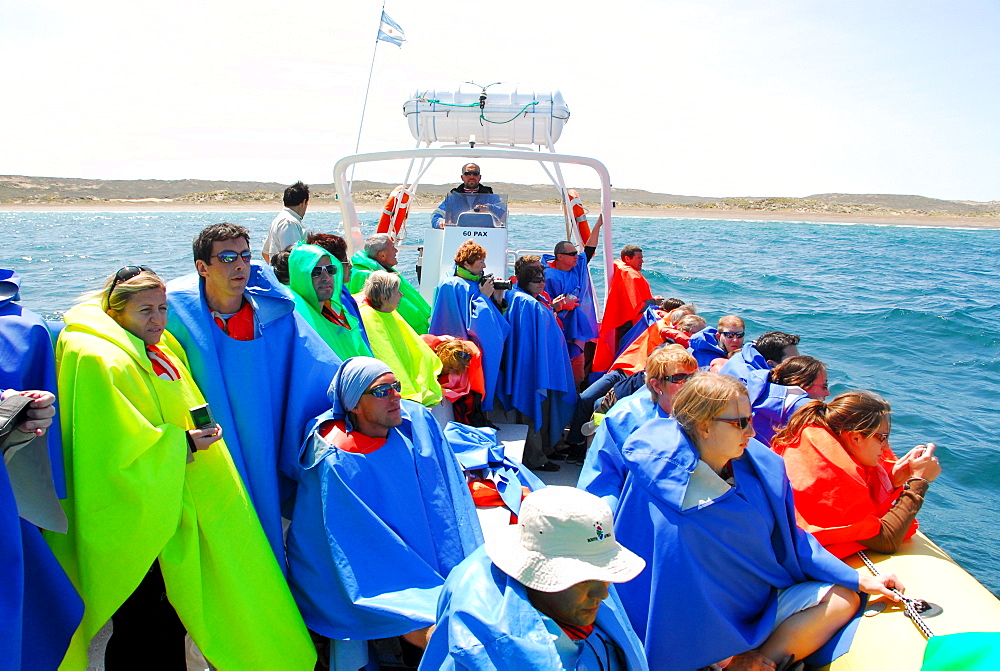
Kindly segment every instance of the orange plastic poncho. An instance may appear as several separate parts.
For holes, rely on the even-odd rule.
[[[882,517],[894,504],[903,488],[891,485],[891,473],[896,457],[888,447],[884,448],[878,467],[866,467],[857,463],[833,434],[818,425],[803,429],[798,442],[774,450],[784,458],[788,477],[793,487],[797,521],[800,528],[812,533],[824,547],[837,557],[844,558],[866,547],[857,541],[873,538],[879,533]],[[906,534],[907,539],[916,532],[918,526],[915,519]]]
[[[646,303],[652,296],[648,282],[639,271],[630,267],[620,260],[615,260],[613,274],[610,284],[608,297],[596,344],[593,366],[593,371],[607,371],[615,359],[617,346],[616,337],[616,329],[624,324],[637,321]]]
[[[671,326],[666,318],[667,313],[661,310],[655,310],[662,317],[652,324],[629,345],[613,363],[610,370],[622,370],[630,375],[645,369],[646,360],[651,352],[668,339],[684,347],[688,347],[689,335]]]

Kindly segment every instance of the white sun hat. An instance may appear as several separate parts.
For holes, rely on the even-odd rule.
[[[573,487],[549,486],[531,493],[521,503],[517,525],[512,525],[486,540],[486,552],[498,568],[527,587],[544,592],[558,592],[584,581],[626,582],[637,576],[645,567],[645,561],[615,540],[612,513],[608,505],[595,495]]]

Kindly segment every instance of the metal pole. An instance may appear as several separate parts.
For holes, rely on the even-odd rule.
[[[364,98],[362,113],[356,142],[355,154],[359,153],[360,142],[366,110],[367,100],[370,88],[379,39],[378,38],[378,32],[381,28],[382,22],[382,17],[384,14],[385,1],[384,0],[379,17],[380,18],[378,28],[376,32],[376,37],[368,80],[366,86],[366,92]],[[355,166],[352,166],[351,176],[348,182],[348,189],[352,188]]]

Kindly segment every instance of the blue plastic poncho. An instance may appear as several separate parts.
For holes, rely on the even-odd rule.
[[[20,517],[6,467],[0,459],[0,564],[3,568],[0,580],[0,671],[11,671],[26,669],[55,669],[59,664],[82,617],[83,603],[35,525]],[[56,392],[54,355],[48,329],[36,314],[17,305],[20,278],[16,272],[0,269],[0,389],[36,389]],[[46,433],[54,477],[59,495],[66,496],[58,414]]]
[[[529,600],[524,586],[497,568],[487,555],[484,548],[480,548],[452,572],[445,583],[437,611],[437,626],[422,659],[420,670],[462,669],[522,671],[526,669],[562,670],[566,668],[555,644],[553,621],[536,610]],[[598,610],[593,644],[603,652],[603,645],[595,638],[598,634],[613,641],[624,652],[625,664],[619,665],[614,655],[609,655],[612,666],[603,668],[616,671],[647,669],[642,646],[629,623],[613,586]],[[580,642],[581,650],[587,644]]]
[[[227,336],[215,324],[204,297],[202,279],[195,273],[167,283],[169,312],[167,328],[179,340],[187,355],[192,375],[210,405],[215,420],[224,428],[225,440],[280,564],[284,566],[281,521],[281,502],[291,500],[298,470],[297,457],[305,427],[310,419],[327,408],[326,389],[341,360],[295,311],[292,297],[275,279],[270,267],[253,262],[245,294],[260,325],[261,336],[251,341],[238,341]]]
[[[517,461],[505,455],[503,443],[498,440],[496,429],[474,427],[456,422],[448,422],[444,429],[444,435],[454,451],[463,471],[481,471],[482,478],[494,481],[501,498],[508,509],[518,515],[522,497],[522,486],[528,487],[530,491],[535,491],[546,486],[544,482]]]
[[[624,488],[627,472],[622,453],[623,446],[634,431],[654,417],[668,417],[658,404],[652,401],[649,389],[644,386],[627,397],[618,401],[607,414],[598,428],[587,454],[579,476],[577,487],[602,498],[616,515],[621,494]]]
[[[749,369],[745,371],[746,377],[744,383],[747,387],[754,416],[753,423],[756,439],[766,446],[770,447],[770,442],[778,430],[786,426],[795,412],[811,400],[800,387],[781,385],[771,382],[771,371],[767,369]]]
[[[733,354],[719,372],[737,378],[747,385],[747,377],[750,370],[766,370],[771,369],[764,357],[758,352],[753,343],[745,343],[740,351]]]
[[[717,358],[728,358],[725,350],[720,347],[716,337],[717,329],[713,328],[706,328],[692,335],[689,341],[688,351],[694,356],[698,364],[699,368],[707,370],[713,360]]]
[[[598,334],[598,326],[596,310],[596,303],[589,275],[588,265],[589,261],[586,254],[580,253],[576,264],[572,269],[565,271],[556,269],[550,265],[555,259],[555,255],[545,254],[542,258],[546,283],[546,292],[554,298],[564,294],[573,294],[581,300],[578,306],[572,310],[563,310],[558,313],[570,351],[571,358],[582,354],[583,343],[596,338]]]
[[[504,345],[504,368],[498,395],[505,407],[516,409],[533,420],[533,431],[539,431],[543,424],[543,401],[549,399],[549,442],[554,445],[560,439],[562,431],[572,417],[577,397],[572,369],[564,336],[550,308],[519,288],[507,292],[508,308],[504,316],[511,328]]]
[[[318,433],[323,424],[336,416],[329,411],[311,421],[308,436],[302,448],[300,480],[287,541],[290,585],[308,627],[328,638],[366,640],[401,635],[433,624],[437,598],[448,572],[483,542],[477,516],[460,466],[435,420],[422,405],[402,400],[403,424],[390,430],[385,444],[369,454],[347,452],[330,444]]]
[[[636,579],[618,586],[619,596],[639,637],[644,640],[650,668],[691,670],[758,647],[774,630],[778,589],[809,580],[836,583],[857,591],[859,574],[820,546],[813,537],[796,526],[791,489],[781,458],[753,439],[741,458],[731,461],[736,485],[683,511],[682,504],[699,461],[697,450],[673,419],[655,418],[639,428],[625,444],[623,454],[629,474],[616,517],[615,529],[620,542],[646,560],[647,566]],[[821,666],[847,651],[857,623],[856,619],[809,659],[809,663]]]
[[[429,331],[433,335],[452,335],[461,339],[472,341],[481,349],[485,390],[482,406],[484,410],[492,410],[499,379],[500,368],[504,345],[510,328],[504,317],[490,299],[482,294],[478,283],[455,276],[446,279],[437,287]]]

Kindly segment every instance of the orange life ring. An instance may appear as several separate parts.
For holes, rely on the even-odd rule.
[[[410,192],[402,184],[393,189],[388,198],[378,224],[377,233],[388,233],[395,239],[399,234],[405,223],[407,217],[410,198]]]
[[[568,195],[573,217],[576,223],[581,240],[581,244],[585,244],[590,239],[591,230],[586,215],[586,211],[583,206],[582,200],[578,192],[574,189],[567,189],[567,195]]]

